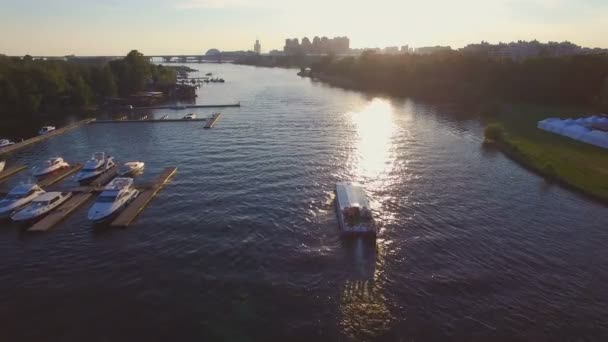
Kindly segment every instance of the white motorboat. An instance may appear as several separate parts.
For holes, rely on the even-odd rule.
[[[36,177],[41,177],[47,175],[56,171],[64,168],[68,168],[70,165],[61,158],[59,157],[55,157],[49,159],[45,161],[39,166],[32,168],[32,174]]]
[[[100,222],[105,221],[113,216],[123,209],[134,199],[139,195],[139,191],[133,187],[133,178],[116,178],[109,184],[105,188],[88,212],[88,219],[95,222]]]
[[[134,162],[128,162],[119,167],[118,172],[118,176],[122,177],[130,175],[134,175],[139,173],[143,170],[145,166],[145,162],[136,161]]]
[[[34,220],[40,218],[59,206],[66,201],[72,196],[72,192],[47,192],[35,197],[30,204],[19,210],[11,215],[11,219],[16,222],[24,222]]]
[[[196,118],[196,115],[193,113],[191,113],[186,115],[182,118],[185,120],[191,120]]]
[[[85,184],[92,181],[97,177],[106,171],[110,169],[116,165],[112,156],[107,155],[103,152],[97,152],[93,154],[90,160],[85,163],[83,168],[78,173],[74,179],[82,184]]]
[[[3,160],[1,161],[0,162],[0,171],[1,173],[4,169],[6,164],[6,161]]]
[[[56,127],[52,126],[45,126],[41,128],[38,133],[40,134],[38,135],[43,135],[55,130],[56,130]]]
[[[373,218],[371,209],[366,194],[361,186],[350,182],[341,182],[336,184],[336,205],[338,220],[343,234],[376,234],[376,227]]]
[[[0,217],[5,218],[11,215],[15,211],[24,206],[30,203],[33,199],[42,194],[46,192],[37,185],[35,184],[21,184],[12,189],[4,199],[0,200]]]
[[[12,145],[16,144],[15,143],[7,139],[0,139],[0,148]]]

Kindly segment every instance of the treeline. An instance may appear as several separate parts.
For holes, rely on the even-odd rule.
[[[608,111],[608,55],[591,55],[557,58],[542,58],[530,59],[520,62],[492,59],[473,56],[454,51],[425,55],[382,55],[371,53],[365,53],[359,57],[339,58],[328,56],[313,64],[311,68],[313,76],[337,80],[343,80],[357,88],[441,101],[457,101],[465,103],[474,103],[494,101],[508,101],[553,104],[592,105]]]
[[[16,119],[35,115],[39,113],[54,112],[62,108],[73,106],[78,107],[102,103],[105,98],[118,96],[125,97],[135,92],[147,89],[157,89],[169,86],[176,83],[176,71],[159,65],[151,64],[147,58],[134,49],[125,58],[100,64],[86,65],[58,60],[35,60],[28,56],[21,58],[12,58],[0,54],[0,119]]]

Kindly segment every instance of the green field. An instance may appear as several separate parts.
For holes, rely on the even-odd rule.
[[[566,185],[608,203],[608,150],[600,148],[541,130],[536,127],[538,121],[550,117],[574,118],[588,116],[595,112],[581,108],[561,108],[538,106],[512,106],[495,117],[492,122],[502,128],[503,135],[502,142],[498,144],[504,152],[527,167],[540,173],[549,179]]]

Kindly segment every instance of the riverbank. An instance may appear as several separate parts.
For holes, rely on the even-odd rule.
[[[537,129],[536,125],[538,121],[548,117],[579,117],[591,112],[586,108],[565,108],[523,105],[518,105],[507,108],[491,119],[491,123],[500,129],[500,138],[493,144],[510,158],[521,164],[525,167],[545,177],[548,181],[557,183],[608,204],[608,153],[604,149],[553,134]]]

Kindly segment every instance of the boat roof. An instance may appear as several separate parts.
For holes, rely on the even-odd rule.
[[[59,197],[63,194],[60,192],[47,192],[38,196],[33,200],[36,202],[44,202],[49,201],[57,197]]]
[[[38,189],[38,185],[36,184],[20,184],[13,188],[10,192],[12,194],[25,194],[32,190],[37,189]]]
[[[133,184],[133,178],[123,177],[118,177],[120,178],[116,178],[112,181],[104,188],[104,192],[107,191],[118,191]]]
[[[360,185],[354,183],[348,182],[341,182],[336,184],[337,200],[341,210],[348,207],[359,207],[370,208],[368,200],[364,190]]]

